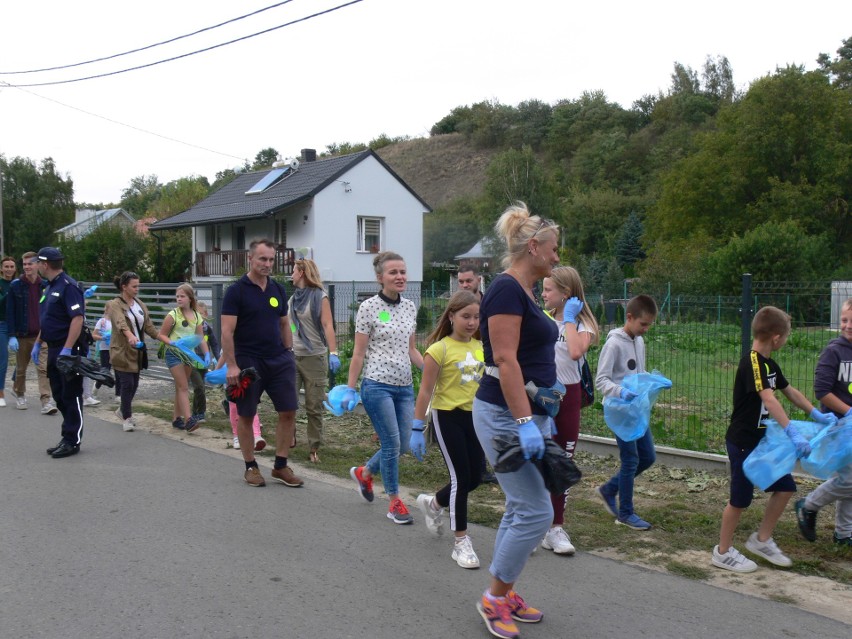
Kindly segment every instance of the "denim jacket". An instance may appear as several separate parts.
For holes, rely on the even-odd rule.
[[[9,292],[6,298],[7,307],[7,328],[9,336],[26,337],[28,333],[28,303],[29,303],[27,286],[22,281],[20,277],[11,282]],[[42,290],[47,284],[46,280],[40,278]]]

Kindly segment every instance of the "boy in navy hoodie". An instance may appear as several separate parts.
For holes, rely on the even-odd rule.
[[[814,389],[823,409],[833,412],[839,418],[852,416],[852,330],[852,299],[847,299],[842,306],[840,320],[840,337],[832,339],[821,354],[815,372]],[[835,520],[834,543],[847,547],[852,546],[852,465],[848,465],[804,498],[796,502],[795,509],[800,531],[807,540],[813,542],[816,538],[816,519],[819,509],[833,502],[837,502]]]

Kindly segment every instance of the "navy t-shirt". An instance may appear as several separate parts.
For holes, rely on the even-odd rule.
[[[509,275],[499,275],[488,288],[480,307],[480,328],[484,350],[486,366],[494,366],[493,351],[488,324],[489,317],[500,315],[517,315],[522,316],[517,357],[525,383],[531,381],[539,386],[550,387],[556,383],[555,344],[558,337],[557,324],[550,319],[528,295],[520,284]],[[507,407],[498,379],[485,374],[482,379],[476,397],[483,401]],[[535,414],[545,414],[544,410],[530,404]]]
[[[288,314],[288,299],[283,286],[269,277],[265,290],[250,280],[246,274],[226,290],[222,305],[222,315],[236,316],[237,320],[234,335],[234,346],[235,354],[243,354],[259,357],[274,357],[284,352],[284,346],[281,337],[280,319]]]
[[[40,312],[41,340],[49,343],[67,340],[71,318],[85,315],[85,308],[83,292],[76,281],[65,273],[61,273],[48,283],[43,295],[43,300],[39,306]]]

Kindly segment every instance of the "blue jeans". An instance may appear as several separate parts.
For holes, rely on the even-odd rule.
[[[5,391],[5,383],[8,365],[8,336],[7,323],[4,321],[0,321],[0,391]]]
[[[605,484],[601,487],[601,491],[608,496],[619,496],[618,518],[624,520],[634,514],[633,503],[634,479],[655,462],[656,456],[652,435],[649,427],[645,435],[635,441],[627,442],[616,436],[617,443],[619,448],[621,464],[619,471]]]
[[[506,496],[505,511],[498,529],[490,571],[493,576],[506,583],[513,583],[517,580],[532,552],[550,527],[553,517],[553,510],[549,493],[545,486],[542,475],[532,463],[526,463],[518,470],[511,473],[496,473],[497,480]],[[496,435],[517,436],[518,428],[509,410],[505,407],[474,399],[473,410],[474,427],[481,446],[492,467],[496,462],[497,453],[494,448],[493,439]],[[551,421],[547,416],[534,415],[533,419],[544,437],[550,437]]]
[[[372,474],[380,473],[386,493],[390,495],[397,495],[399,491],[398,462],[400,455],[408,452],[410,436],[414,417],[414,399],[413,386],[393,386],[364,378],[360,389],[362,402],[379,438],[381,447],[365,465]]]

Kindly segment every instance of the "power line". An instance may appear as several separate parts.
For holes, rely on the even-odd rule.
[[[154,66],[199,54],[272,32],[276,30],[315,18],[358,3],[364,0],[351,0],[351,1],[326,10],[322,11],[255,33],[222,43],[188,53],[146,64],[106,73],[66,80],[49,82],[18,84],[12,84],[6,83],[8,87],[19,88],[58,85],[111,76]]]
[[[108,60],[136,53],[174,42],[208,31],[215,29],[281,6],[294,0],[285,0],[283,1],[263,8],[247,14],[186,34],[153,44],[108,56],[97,58],[90,60],[65,65],[21,71],[0,71],[0,75],[14,75],[36,73],[66,69]]]
[[[239,160],[244,162],[245,158],[187,142],[151,131],[110,118],[66,103],[34,93],[18,86],[12,85],[0,79],[0,86],[4,86],[10,88],[15,88],[23,92],[33,96],[88,115],[121,126],[166,140],[222,156]]]

